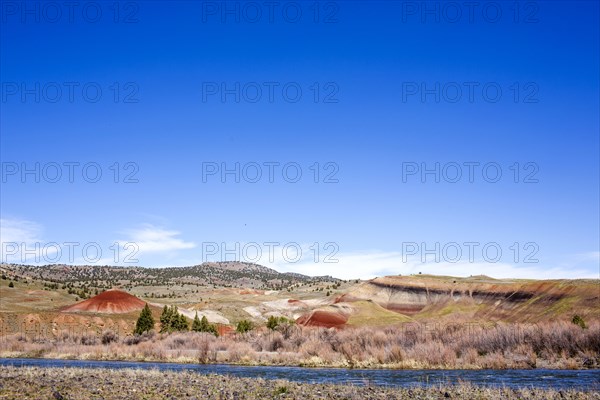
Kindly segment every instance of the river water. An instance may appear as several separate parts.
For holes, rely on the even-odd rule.
[[[98,361],[10,358],[0,358],[0,365],[24,367],[28,366],[49,367],[106,368],[129,368],[152,369],[175,371],[194,371],[200,374],[215,374],[249,378],[282,379],[304,383],[327,383],[405,387],[419,385],[435,385],[447,383],[469,382],[476,385],[520,388],[529,387],[562,389],[569,388],[600,391],[600,370],[549,370],[545,369],[523,370],[373,370],[351,369],[313,368],[268,366],[240,366],[217,364],[202,365],[190,364],[144,362]]]

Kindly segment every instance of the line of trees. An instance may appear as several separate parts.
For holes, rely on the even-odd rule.
[[[177,306],[174,305],[170,306],[165,305],[160,318],[160,333],[168,333],[182,331],[190,331],[190,326],[188,320],[183,314],[179,313]],[[153,329],[155,322],[148,304],[146,303],[139,316],[133,333],[140,335]],[[204,332],[213,334],[218,337],[219,335],[217,325],[209,323],[207,317],[203,316],[200,320],[197,311],[192,322],[191,330],[195,332]],[[267,324],[268,327],[273,330],[282,324],[292,324],[294,322],[284,317],[270,317]],[[237,323],[236,331],[239,333],[244,333],[254,329],[254,325],[248,320],[243,320]]]
[[[189,331],[190,327],[187,319],[183,314],[179,313],[177,306],[165,306],[160,317],[160,333],[169,333],[179,331]],[[146,304],[139,316],[134,330],[134,334],[142,334],[153,329],[155,322],[148,304]],[[197,332],[204,332],[213,334],[218,337],[218,330],[216,325],[209,323],[205,315],[200,319],[197,312],[192,323],[191,330]]]
[[[199,332],[205,332],[215,334],[213,335],[218,336],[218,332],[217,327],[215,324],[210,324],[207,319],[205,315],[200,320],[196,311],[196,314],[192,324],[192,331]]]
[[[161,326],[160,332],[162,333],[166,332],[183,331],[189,331],[189,324],[186,317],[182,314],[179,313],[177,306],[169,306],[171,307],[165,305],[162,313],[160,318]]]

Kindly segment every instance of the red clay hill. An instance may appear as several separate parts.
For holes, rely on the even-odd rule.
[[[89,299],[62,309],[63,312],[90,312],[114,314],[118,314],[141,310],[145,305],[146,303],[140,299],[126,292],[118,290],[109,290]]]
[[[316,310],[302,316],[296,320],[296,323],[306,326],[325,327],[329,328],[334,327],[342,327],[348,321],[347,317],[340,313],[336,313],[323,310]]]

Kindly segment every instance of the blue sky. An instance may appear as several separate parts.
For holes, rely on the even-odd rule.
[[[2,81],[0,154],[2,161],[1,204],[3,261],[46,264],[60,253],[60,262],[156,266],[193,265],[205,260],[240,259],[311,275],[330,274],[344,278],[422,272],[449,275],[485,274],[498,277],[556,278],[599,277],[599,149],[599,6],[597,1],[563,2],[482,2],[473,10],[461,3],[388,1],[284,2],[272,10],[263,2],[228,2],[225,14],[221,2],[177,1],[108,2],[84,2],[72,10],[60,3],[57,9],[40,2],[2,2],[0,76]],[[239,164],[239,183],[233,173],[221,177],[223,167],[232,170]],[[101,256],[81,251],[89,243],[103,252]],[[437,167],[440,177],[420,172]],[[70,242],[75,242],[72,260],[67,255]],[[262,176],[253,183],[258,164]],[[453,183],[458,166],[463,176]]]

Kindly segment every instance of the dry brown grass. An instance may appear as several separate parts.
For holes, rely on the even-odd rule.
[[[151,333],[140,336],[124,336],[112,331],[106,331],[97,336],[87,333],[62,332],[51,338],[29,337],[22,334],[6,336],[0,340],[0,357],[29,357],[190,362],[320,366],[380,368],[491,368],[497,369],[514,368],[598,368],[600,364],[600,323],[592,323],[589,328],[583,329],[571,323],[556,322],[532,325],[521,324],[488,326],[469,324],[447,326],[407,324],[382,328],[351,328],[342,330],[293,326],[274,331],[260,329],[244,334],[232,334],[217,338],[210,334],[193,332],[164,334]]]

